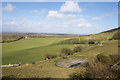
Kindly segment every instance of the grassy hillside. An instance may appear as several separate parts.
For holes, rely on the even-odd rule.
[[[3,60],[3,64],[14,63],[20,63],[29,62],[29,60],[31,61],[35,61],[34,58],[34,57],[38,60],[42,60],[42,54],[47,53],[56,52],[56,50],[51,50],[50,48],[52,48],[52,46],[50,47],[48,45],[57,43],[58,42],[62,40],[64,40],[64,38],[58,38],[60,39],[56,38],[37,38],[39,39],[35,38],[29,38],[31,39],[26,39],[15,42],[8,43],[4,43],[2,46],[3,56],[2,55]],[[54,48],[54,45],[53,47]]]
[[[3,55],[2,53],[3,64],[16,63],[29,63],[31,62],[43,60],[43,54],[49,53],[51,54],[55,54],[59,55],[60,52],[62,48],[66,47],[70,48],[68,47],[72,48],[76,45],[82,45],[86,46],[89,44],[80,44],[83,43],[88,43],[90,41],[94,41],[96,43],[100,42],[101,43],[105,42],[112,38],[112,37],[115,33],[117,31],[112,31],[112,33],[107,33],[93,34],[88,36],[84,36],[73,38],[75,37],[71,38],[33,38],[23,39],[19,41],[8,43],[3,43],[2,47]],[[72,44],[71,42],[72,40]]]
[[[61,42],[63,42],[67,40],[70,40],[79,39],[79,37],[77,37],[75,38],[33,38],[23,39],[19,41],[9,43],[5,43],[2,45],[3,57],[2,55],[3,60],[3,64],[16,63],[29,63],[31,62],[43,60],[43,54],[48,53],[54,54],[58,54],[59,56],[59,52],[61,51],[61,49],[65,47],[72,48],[76,45],[82,45],[86,46],[87,45],[89,45],[87,44],[85,45],[83,44],[68,44],[70,43],[65,44],[61,44]],[[96,35],[92,35],[90,36],[86,36],[80,37],[81,39],[83,39],[78,42],[87,41],[88,43],[89,39],[91,40],[102,41],[100,42],[108,41],[109,38],[111,38],[111,35],[99,35],[100,36]],[[107,36],[107,38],[105,37]]]
[[[76,71],[77,71],[77,69],[71,68],[70,69],[66,68],[61,68],[56,66],[55,64],[56,60],[59,60],[59,56],[58,58],[49,60],[44,62],[39,62],[41,61],[36,62],[36,64],[24,64],[19,67],[3,68],[3,76],[9,76],[23,78],[30,78],[30,77],[34,78],[38,77],[36,78],[48,78],[46,77],[55,78],[68,78],[70,74]],[[88,60],[94,59],[97,54],[103,53],[107,55],[110,54],[116,54],[118,53],[117,50],[118,52],[117,47],[117,41],[111,41],[113,42],[109,42],[105,43],[103,47],[97,46],[98,47],[94,46],[93,46],[84,50],[81,52],[74,54],[76,55],[70,56],[68,57],[84,57],[90,59]],[[84,68],[81,67],[80,70],[84,72]],[[48,67],[49,65],[49,69]]]
[[[114,54],[118,54],[118,40],[108,40],[112,38],[112,36],[116,33],[116,29],[114,32],[112,29],[112,32],[108,32],[96,34],[92,34],[92,35],[78,37],[70,38],[31,38],[20,40],[15,42],[7,43],[3,43],[3,47],[2,49],[3,51],[2,56],[3,60],[3,64],[16,63],[22,63],[22,65],[18,67],[3,68],[3,76],[11,77],[24,78],[61,78],[67,78],[71,76],[68,76],[78,70],[78,68],[74,69],[75,68],[61,68],[56,66],[55,63],[63,59],[64,58],[60,57],[61,49],[65,48],[69,48],[73,50],[76,45],[77,45],[81,46],[82,50],[81,52],[77,52],[73,55],[66,56],[69,57],[73,57],[88,58],[89,62],[90,61],[96,58],[97,55],[102,53],[103,54],[109,56],[107,55]],[[57,58],[48,60],[44,60],[43,55],[47,53],[54,54],[58,55],[57,56]],[[86,43],[87,44],[73,43],[71,41],[78,40],[79,43],[80,42],[85,41]],[[91,40],[92,40],[95,42],[101,42],[98,44],[98,43],[93,44],[89,44],[87,43]],[[83,74],[84,72],[84,67],[79,68],[79,69]],[[71,43],[66,43],[66,41],[70,41]],[[103,46],[99,46],[100,43]],[[35,62],[35,64],[32,64],[32,62]]]

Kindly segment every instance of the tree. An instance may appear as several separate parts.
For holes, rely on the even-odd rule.
[[[62,54],[67,55],[73,55],[74,52],[70,49],[66,48],[63,48],[61,51]]]

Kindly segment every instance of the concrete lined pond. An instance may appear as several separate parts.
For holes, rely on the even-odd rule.
[[[80,66],[84,65],[83,64],[88,62],[88,60],[84,58],[66,58],[68,59],[64,59],[56,63],[57,66],[65,68],[74,68]]]

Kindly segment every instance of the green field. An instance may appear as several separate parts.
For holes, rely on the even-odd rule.
[[[34,61],[38,60],[42,60],[42,54],[47,53],[55,53],[60,49],[56,49],[54,50],[52,49],[56,47],[56,45],[53,45],[60,41],[65,39],[63,38],[58,38],[60,39],[56,38],[31,38],[29,39],[25,39],[15,42],[8,43],[4,43],[2,46],[3,54],[2,53],[3,57],[3,64],[14,63],[25,63]],[[67,45],[63,45],[61,46],[65,46]],[[60,47],[59,45],[58,47]],[[52,46],[49,46],[50,45]],[[26,55],[27,54],[29,55]]]
[[[72,48],[76,45],[78,45],[89,46],[86,44],[82,45],[84,44],[60,44],[60,42],[71,39],[77,39],[78,37],[75,38],[33,38],[23,39],[15,42],[7,43],[3,43],[2,48],[3,53],[2,56],[3,54],[2,58],[3,64],[19,63],[27,63],[43,60],[43,54],[49,53],[54,54],[58,54],[59,57],[59,54],[62,48],[66,47],[68,48]],[[111,39],[111,35],[106,34],[106,35],[103,36],[103,35],[96,36],[98,35],[93,36],[95,35],[80,37],[84,40],[86,40],[86,38],[96,40],[103,41],[103,42],[108,40],[110,37]],[[107,38],[106,37],[107,35]]]
[[[69,55],[68,57],[75,57],[88,58],[89,60],[93,60],[98,54],[102,53],[106,55],[113,54],[118,54],[118,42],[117,40],[113,40],[109,41],[109,39],[111,39],[114,34],[112,33],[100,33],[102,34],[97,34],[88,36],[84,36],[73,38],[33,38],[23,39],[15,42],[7,43],[3,43],[2,46],[2,52],[3,50],[2,57],[3,61],[2,59],[3,64],[8,64],[21,63],[23,64],[19,67],[17,67],[3,68],[3,76],[15,77],[24,78],[61,78],[68,78],[70,74],[78,70],[76,69],[72,68],[61,68],[56,66],[55,63],[60,60],[63,59],[59,56],[61,52],[62,47],[63,48],[68,48],[72,49],[77,45],[81,46],[82,47],[82,51],[80,52],[78,52],[73,55]],[[93,40],[99,41],[104,45],[102,46],[98,46],[98,44],[90,44],[92,45],[86,44],[72,44],[60,43],[62,42],[71,39],[79,39],[86,40],[92,39]],[[54,54],[58,55],[57,56],[57,58],[48,60],[49,61],[44,60],[43,55],[47,53]],[[84,72],[84,68],[81,67],[80,70]],[[36,64],[32,64],[32,62],[36,62]]]

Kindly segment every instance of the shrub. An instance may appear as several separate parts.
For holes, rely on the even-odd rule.
[[[118,66],[119,67],[115,66],[117,67],[111,67],[109,64],[109,63],[104,64],[100,62],[98,62],[95,60],[93,61],[91,61],[85,65],[84,64],[84,68],[87,69],[83,72],[85,73],[81,73],[80,74],[81,70],[78,72],[76,72],[70,75],[71,79],[75,78],[79,79],[77,78],[81,79],[79,78],[85,78],[93,80],[92,79],[98,80],[94,78],[104,78],[111,79],[115,78],[113,79],[117,78],[116,79],[120,78],[120,67]],[[119,61],[116,59],[115,59],[117,55],[111,55],[107,57],[110,58],[112,60],[114,60],[114,63],[111,64],[113,65],[117,62]],[[100,58],[100,60],[106,57],[104,56],[106,55],[101,54],[99,55],[97,57],[99,56]]]
[[[120,61],[120,55],[119,54],[115,54],[113,55],[109,55],[109,57],[111,60],[111,64],[118,63],[116,62]]]
[[[35,64],[35,62],[32,62],[32,64]]]
[[[98,54],[97,57],[96,61],[98,61],[102,63],[110,63],[111,61],[109,57],[110,56],[106,56],[102,53],[100,54]]]
[[[46,53],[48,54],[44,54],[43,58],[44,56],[44,59],[52,59],[57,57],[57,55],[50,53]]]
[[[5,43],[4,39],[2,42],[3,43]]]
[[[95,42],[93,41],[89,41],[88,44],[95,44]]]
[[[63,56],[62,59],[64,59],[69,58],[67,56]]]
[[[76,46],[74,49],[74,52],[80,52],[81,51],[81,47],[80,46]]]
[[[120,47],[120,45],[117,46]]]
[[[112,39],[109,39],[110,42]]]
[[[108,64],[103,64],[95,62],[95,63],[90,64],[90,65],[87,69],[85,76],[91,78],[91,79],[98,78],[108,78],[109,79],[114,78],[118,78],[119,77],[118,72],[115,68],[111,68]]]
[[[60,43],[65,44],[86,44],[87,42],[87,40],[83,39],[70,39],[63,41]]]
[[[73,55],[74,52],[70,49],[66,48],[63,48],[61,51],[62,54],[65,55]]]

